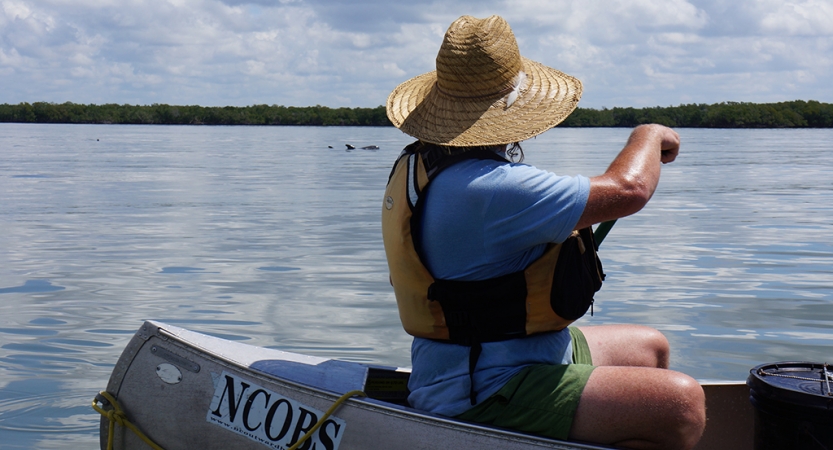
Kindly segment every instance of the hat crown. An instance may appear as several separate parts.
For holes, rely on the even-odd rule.
[[[446,33],[436,60],[437,86],[444,94],[452,97],[465,98],[505,95],[507,89],[511,89],[515,76],[522,70],[523,65],[516,39],[507,22],[499,16],[494,16],[484,19],[479,19],[469,16],[463,16],[453,22]]]

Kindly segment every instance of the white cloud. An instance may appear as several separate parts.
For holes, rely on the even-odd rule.
[[[16,1],[6,1],[1,4],[4,14],[4,18],[9,20],[22,19],[26,19],[32,13],[25,3]],[[2,23],[4,24],[8,22],[5,20]]]
[[[651,40],[663,45],[670,45],[674,46],[679,45],[688,45],[693,44],[698,45],[703,44],[705,38],[695,33],[668,32],[666,33],[659,33],[652,36]]]
[[[774,10],[766,14],[761,23],[763,30],[778,33],[783,32],[789,35],[822,35],[833,36],[833,2],[820,0],[811,0],[802,2],[792,2],[778,3]]]
[[[4,82],[0,102],[45,101],[243,105],[258,103],[294,105],[379,106],[397,83],[433,68],[435,55],[448,24],[461,14],[505,16],[511,24],[524,55],[577,76],[586,83],[582,106],[647,106],[694,102],[791,100],[797,98],[833,101],[833,90],[825,80],[833,78],[833,0],[810,0],[786,3],[780,0],[645,0],[587,1],[499,0],[447,2],[427,0],[394,3],[381,0],[337,1],[333,0],[275,1],[263,0],[0,0],[0,69]]]
[[[542,30],[549,28],[565,31],[572,35],[584,37],[593,42],[618,42],[639,40],[644,33],[653,30],[696,30],[701,28],[708,22],[708,15],[685,0],[668,0],[660,2],[652,0],[630,0],[608,1],[593,0],[581,2],[566,0],[543,2],[536,0],[525,0],[520,2],[519,7],[506,17],[511,23],[530,23]],[[521,31],[519,27],[512,26],[517,32]]]

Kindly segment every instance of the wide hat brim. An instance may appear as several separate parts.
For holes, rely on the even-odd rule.
[[[473,98],[460,98],[444,94],[437,86],[437,72],[433,71],[413,78],[401,84],[391,92],[387,100],[386,111],[391,122],[402,131],[425,142],[450,146],[481,146],[505,144],[523,141],[546,131],[563,121],[577,107],[582,91],[582,85],[579,80],[562,72],[521,56],[522,64],[526,77],[517,99],[507,109],[505,93]]]

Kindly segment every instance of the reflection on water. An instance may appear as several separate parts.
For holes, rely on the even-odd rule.
[[[40,293],[56,291],[64,289],[64,287],[52,285],[49,281],[41,280],[28,280],[21,286],[10,287],[4,288],[0,288],[0,294],[13,293]]]
[[[321,356],[402,366],[409,365],[410,340],[401,329],[387,275],[379,228],[380,198],[393,160],[410,138],[391,128],[94,126],[0,124],[0,301],[0,422],[5,448],[96,448],[97,416],[88,406],[97,391],[103,389],[119,353],[144,319],[156,319],[228,339]],[[600,250],[608,277],[597,299],[594,316],[581,319],[581,324],[644,323],[661,329],[673,344],[672,366],[698,378],[739,380],[756,364],[782,360],[829,361],[833,331],[833,177],[832,130],[682,130],[683,153],[675,163],[664,167],[659,191],[644,211],[618,222]],[[556,129],[523,144],[528,163],[563,174],[601,173],[624,142],[629,129]],[[379,150],[344,150],[346,143],[380,146]]]

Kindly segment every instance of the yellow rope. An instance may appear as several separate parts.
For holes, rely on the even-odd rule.
[[[99,395],[105,399],[112,405],[113,409],[108,411],[98,406],[99,399],[98,396],[93,400],[92,405],[93,409],[110,420],[109,428],[107,450],[112,450],[114,441],[114,425],[118,425],[129,428],[133,432],[154,450],[165,450],[152,441],[133,424],[128,419],[118,403],[113,396],[105,391],[101,391]],[[357,390],[353,390],[343,395],[337,400],[333,404],[310,430],[293,445],[286,450],[297,450],[299,446],[317,431],[329,417],[343,402],[352,397],[356,396],[363,397],[368,396],[363,391]]]
[[[128,419],[118,403],[113,396],[105,391],[101,391],[99,395],[112,405],[113,410],[105,410],[98,406],[99,399],[98,395],[92,402],[92,408],[103,416],[107,417],[110,422],[109,427],[107,450],[112,450],[114,442],[114,425],[118,424],[123,427],[127,427],[132,431],[148,445],[155,450],[165,450],[152,441],[133,424]]]
[[[295,450],[315,432],[320,428],[329,416],[345,401],[353,396],[366,397],[367,394],[359,390],[354,390],[348,392],[343,395],[335,402],[333,404],[310,430],[294,444],[286,450]]]

